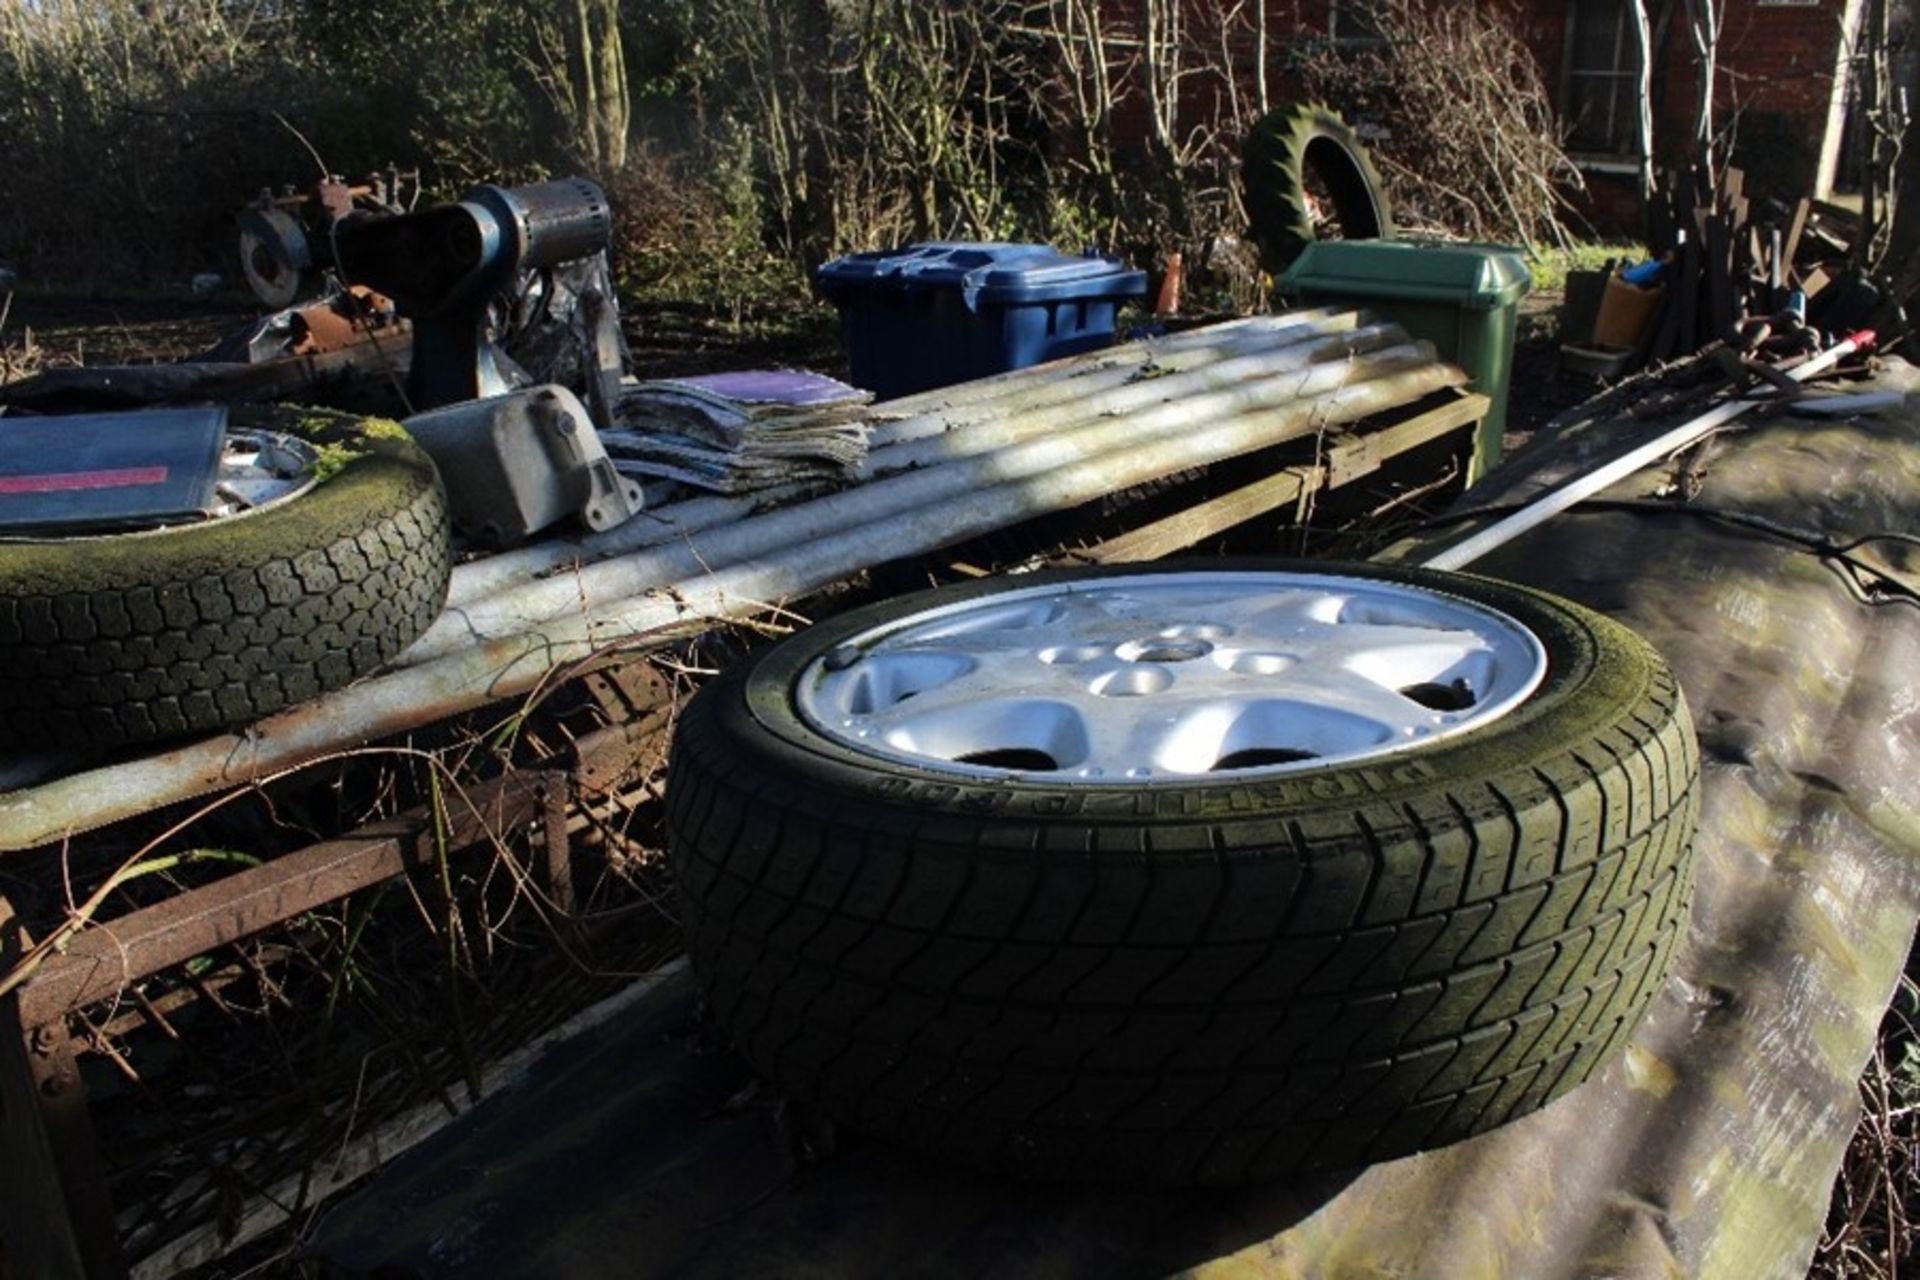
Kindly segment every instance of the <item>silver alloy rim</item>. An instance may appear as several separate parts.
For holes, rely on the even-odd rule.
[[[303,495],[317,483],[317,452],[298,437],[268,431],[240,428],[227,431],[215,483],[216,505],[210,514],[217,519],[263,509]]]
[[[1013,591],[929,609],[869,630],[807,664],[793,690],[799,711],[815,731],[867,755],[931,770],[981,779],[1035,778],[1099,786],[1215,776],[1260,777],[1387,757],[1486,726],[1523,704],[1547,674],[1547,657],[1538,637],[1514,619],[1482,604],[1422,587],[1359,578],[1282,572],[1195,571],[1096,579]]]

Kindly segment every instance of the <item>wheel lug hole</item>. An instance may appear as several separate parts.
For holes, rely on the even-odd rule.
[[[1152,663],[1156,664],[1190,662],[1204,658],[1212,652],[1214,647],[1211,641],[1203,638],[1175,638],[1155,637],[1150,639],[1126,642],[1117,648],[1116,655],[1125,661],[1137,663]]]

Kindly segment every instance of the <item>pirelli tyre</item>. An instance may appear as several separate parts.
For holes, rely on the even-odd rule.
[[[419,635],[444,605],[452,562],[445,496],[433,464],[396,423],[324,411],[258,407],[233,411],[228,447],[275,448],[298,457],[287,496],[205,522],[102,535],[0,539],[0,749],[116,746],[241,726],[381,668]]]
[[[1309,199],[1310,189],[1316,189],[1330,206],[1319,211],[1337,223],[1344,239],[1392,238],[1394,230],[1385,187],[1357,133],[1340,116],[1320,104],[1285,104],[1264,115],[1250,130],[1242,147],[1242,181],[1251,234],[1267,271],[1277,277],[1317,235],[1314,215]]]
[[[1512,584],[1411,568],[1220,563],[1031,574],[972,583],[861,608],[795,635],[717,678],[683,712],[671,759],[668,828],[692,960],[717,1026],[768,1081],[860,1131],[998,1172],[1041,1179],[1223,1185],[1392,1158],[1491,1129],[1573,1090],[1616,1054],[1662,981],[1688,913],[1698,754],[1680,692],[1662,660],[1630,631],[1577,605]]]

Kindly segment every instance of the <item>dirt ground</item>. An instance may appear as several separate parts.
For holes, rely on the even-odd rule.
[[[190,360],[212,349],[223,337],[249,324],[258,315],[249,297],[109,299],[16,295],[0,320],[0,385],[51,366],[130,364]],[[637,376],[669,377],[766,366],[798,366],[844,376],[847,367],[830,311],[820,308],[802,311],[782,322],[735,323],[692,306],[628,304],[622,316]]]

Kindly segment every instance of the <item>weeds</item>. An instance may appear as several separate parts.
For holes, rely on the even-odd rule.
[[[1611,260],[1638,261],[1645,257],[1644,246],[1630,242],[1604,242],[1577,240],[1563,246],[1543,246],[1537,249],[1529,262],[1535,293],[1564,293],[1568,275],[1574,272],[1600,270]]]
[[[1920,1207],[1920,1031],[1920,994],[1911,965],[1884,1020],[1875,1053],[1860,1084],[1863,1113],[1834,1192],[1827,1228],[1810,1273],[1811,1280],[1896,1280],[1915,1259],[1915,1210]]]

